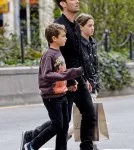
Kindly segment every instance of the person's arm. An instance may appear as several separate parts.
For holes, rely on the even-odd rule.
[[[53,61],[52,59],[49,55],[48,57],[44,57],[42,61],[41,67],[42,73],[43,78],[49,81],[54,81],[52,82],[58,81],[69,80],[77,77],[82,75],[83,71],[82,67],[76,68],[71,68],[66,70],[66,71],[59,73],[53,71],[53,65],[52,67]]]

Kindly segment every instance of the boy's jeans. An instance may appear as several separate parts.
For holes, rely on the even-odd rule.
[[[48,112],[48,114],[51,120],[51,124],[46,128],[39,133],[39,135],[34,138],[31,142],[31,146],[36,150],[37,150],[44,144],[48,141],[54,136],[57,135],[56,140],[56,146],[55,150],[67,150],[67,134],[69,126],[68,108],[68,102],[66,97],[64,95],[63,97],[57,98],[47,99],[43,99],[44,104]]]

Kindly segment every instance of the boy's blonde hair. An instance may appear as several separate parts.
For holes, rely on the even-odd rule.
[[[89,20],[91,19],[94,20],[93,16],[88,14],[82,13],[76,18],[76,22],[81,26],[84,26],[88,21]]]
[[[48,43],[52,43],[53,42],[52,37],[54,36],[58,38],[59,35],[61,31],[67,32],[66,31],[65,26],[57,23],[53,23],[49,25],[45,30],[45,36],[48,42]]]

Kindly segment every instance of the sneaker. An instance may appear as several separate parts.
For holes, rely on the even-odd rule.
[[[72,135],[68,135],[67,137],[67,141],[71,139],[72,137]]]
[[[93,150],[100,150],[98,149],[96,144],[93,144]],[[80,150],[89,150],[89,148],[80,148]]]
[[[34,150],[32,147],[30,143],[26,143],[24,146],[24,150]]]
[[[30,142],[32,139],[32,133],[29,131],[25,131],[23,132],[22,133],[22,137],[20,150],[25,150],[24,147],[25,144]]]
[[[97,148],[97,144],[93,144],[93,150],[100,150]]]

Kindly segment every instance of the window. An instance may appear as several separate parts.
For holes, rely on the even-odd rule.
[[[7,13],[9,12],[9,5],[8,0],[0,0],[0,14]]]
[[[40,46],[39,28],[39,3],[38,5],[39,0],[29,0],[30,4],[30,23],[31,37],[32,37],[31,41],[32,45],[31,43],[32,46],[38,48],[36,47]],[[23,31],[24,35],[24,40],[26,44],[27,42],[27,37],[26,39],[27,35],[27,15],[26,0],[21,0],[20,11],[20,23],[21,31]]]
[[[3,14],[0,14],[0,27],[3,27]]]

